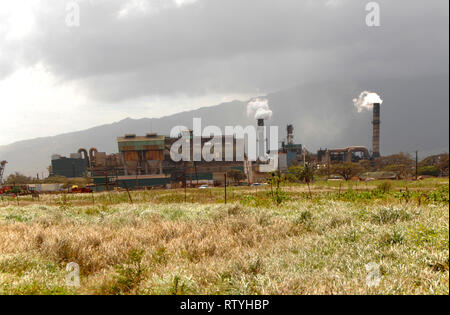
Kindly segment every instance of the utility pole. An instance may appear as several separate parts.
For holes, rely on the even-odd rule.
[[[130,200],[131,204],[133,204],[133,202],[128,186],[126,183],[125,179],[123,182],[127,192],[128,196]]]
[[[194,170],[196,178],[197,186],[199,185],[199,180],[198,175],[196,162],[194,160],[193,162]]]
[[[227,173],[225,173],[224,176],[224,194],[225,204],[227,204]]]
[[[114,168],[115,178],[115,187],[117,191],[119,190],[118,181],[118,179],[117,168]]]
[[[105,174],[105,185],[106,191],[109,191],[108,180],[108,172],[103,173]]]
[[[187,200],[187,181],[186,168],[184,168],[184,201],[186,204]]]
[[[417,182],[418,179],[418,152],[416,149],[415,153],[416,157],[415,172],[415,178]]]
[[[306,147],[304,146],[302,147],[303,161],[303,165],[305,168],[306,164]]]

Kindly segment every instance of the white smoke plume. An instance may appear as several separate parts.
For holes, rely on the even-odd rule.
[[[250,118],[261,119],[269,119],[271,118],[273,113],[269,106],[268,100],[266,99],[256,98],[249,102],[247,106],[247,113]]]
[[[353,99],[354,106],[356,107],[359,113],[360,113],[365,110],[369,110],[373,109],[373,104],[378,103],[382,105],[383,101],[380,96],[376,93],[371,92],[367,91],[365,91],[360,94],[358,98]]]

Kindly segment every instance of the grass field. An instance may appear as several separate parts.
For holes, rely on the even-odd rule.
[[[163,190],[131,192],[132,205],[127,192],[116,192],[80,195],[46,195],[37,200],[22,196],[17,199],[5,196],[0,203],[0,294],[449,294],[449,197],[448,180],[428,180],[420,182],[362,183],[317,182],[312,187],[312,197],[305,185],[284,185],[279,190],[268,187],[261,188],[229,187],[226,206],[223,188],[187,191],[186,200],[183,190]],[[76,262],[80,268],[80,288],[66,285],[66,264]],[[380,283],[371,287],[366,280],[373,270],[368,266],[378,266]]]

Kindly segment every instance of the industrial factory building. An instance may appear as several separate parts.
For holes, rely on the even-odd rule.
[[[341,163],[350,162],[357,163],[363,160],[370,160],[370,155],[368,149],[365,147],[350,147],[338,149],[320,149],[317,154],[317,159],[319,163],[331,163],[329,164],[337,163]]]
[[[80,154],[72,154],[69,158],[58,155],[53,155],[51,162],[51,176],[63,176],[69,178],[83,177],[87,174],[87,170],[85,160],[81,158]]]
[[[223,183],[225,173],[233,170],[244,171],[244,163],[237,160],[235,154],[232,161],[222,162],[216,161],[208,162],[203,160],[196,162],[173,162],[170,156],[170,149],[172,145],[179,138],[172,138],[152,133],[142,136],[137,136],[133,134],[126,135],[117,139],[119,153],[109,155],[94,148],[90,149],[88,154],[87,149],[80,149],[79,152],[86,167],[96,186],[100,190],[116,187],[133,189],[147,187],[166,187],[187,184],[187,185],[218,184]],[[201,138],[202,147],[213,138]],[[237,141],[233,138],[234,153]],[[193,148],[191,143],[191,153]]]
[[[301,144],[295,144],[294,141],[294,129],[293,125],[288,125],[287,128],[287,141],[286,143],[282,142],[282,148],[281,152],[286,154],[286,163],[281,162],[283,163],[280,164],[282,168],[285,166],[287,167],[300,162],[303,161],[305,152],[306,152]]]

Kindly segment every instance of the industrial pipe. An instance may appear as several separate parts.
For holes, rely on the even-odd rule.
[[[88,153],[86,149],[82,148],[81,147],[78,151],[78,152],[81,156],[82,158],[86,160],[86,163],[87,167],[90,167],[90,161]]]
[[[89,156],[91,165],[92,167],[95,163],[95,156],[98,152],[99,151],[95,148],[91,148],[89,151]]]

